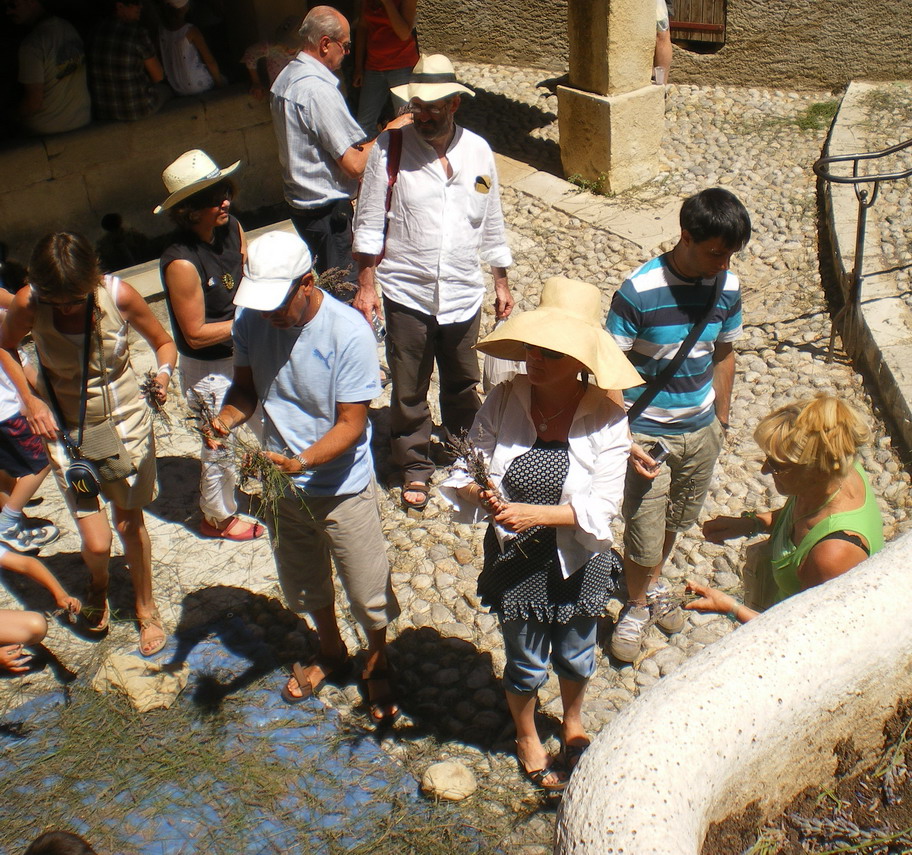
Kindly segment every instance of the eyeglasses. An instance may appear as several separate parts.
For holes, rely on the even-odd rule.
[[[439,118],[446,113],[448,105],[447,101],[431,103],[412,101],[408,103],[408,111],[414,114],[425,112],[435,118]]]
[[[535,350],[539,352],[543,358],[551,360],[559,360],[565,357],[564,353],[527,343],[523,343],[523,347],[528,352]]]
[[[84,304],[87,299],[87,295],[78,299],[70,300],[51,300],[39,297],[37,298],[37,302],[42,305],[52,306],[58,308],[73,308]]]
[[[339,45],[346,54],[350,53],[352,47],[352,43],[350,40],[346,41],[331,37],[327,37],[330,41],[334,42]]]

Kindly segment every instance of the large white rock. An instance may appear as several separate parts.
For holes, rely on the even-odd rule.
[[[849,739],[865,760],[881,747],[883,723],[894,713],[898,699],[912,696],[912,535],[908,533],[844,576],[789,599],[707,648],[622,711],[594,741],[574,773],[560,809],[554,852],[564,855],[698,855],[709,824],[756,801],[766,815],[778,811],[806,786],[820,786],[832,778],[838,761],[832,749],[838,740]]]
[[[422,778],[421,786],[424,793],[429,796],[446,800],[459,801],[471,796],[477,790],[477,783],[473,774],[466,766],[457,761],[443,761],[432,765],[425,772]]]

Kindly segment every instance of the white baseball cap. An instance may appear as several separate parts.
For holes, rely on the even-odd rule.
[[[233,302],[237,306],[263,311],[272,311],[279,307],[287,296],[294,281],[312,270],[312,258],[307,245],[297,234],[283,231],[271,231],[249,242],[243,277],[237,289]]]

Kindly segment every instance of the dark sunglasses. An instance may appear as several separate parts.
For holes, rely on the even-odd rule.
[[[59,308],[66,308],[75,307],[83,304],[87,301],[87,296],[83,296],[82,298],[71,300],[50,300],[39,297],[36,298],[37,302],[42,305],[47,305]]]
[[[796,464],[789,462],[782,462],[774,460],[770,456],[766,456],[763,462],[763,466],[769,470],[772,474],[778,474],[796,465]]]
[[[230,201],[233,196],[233,188],[228,184],[221,184],[201,192],[193,200],[195,208],[200,209],[220,207],[226,201]]]
[[[560,352],[535,345],[527,343],[523,343],[523,347],[527,351],[537,350],[543,358],[551,360],[559,360],[564,358],[565,354]]]

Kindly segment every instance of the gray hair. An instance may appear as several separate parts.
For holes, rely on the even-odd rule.
[[[317,6],[310,10],[302,22],[299,32],[304,47],[313,50],[317,48],[322,37],[327,36],[332,39],[341,40],[345,32],[342,16],[337,10],[329,6]]]

